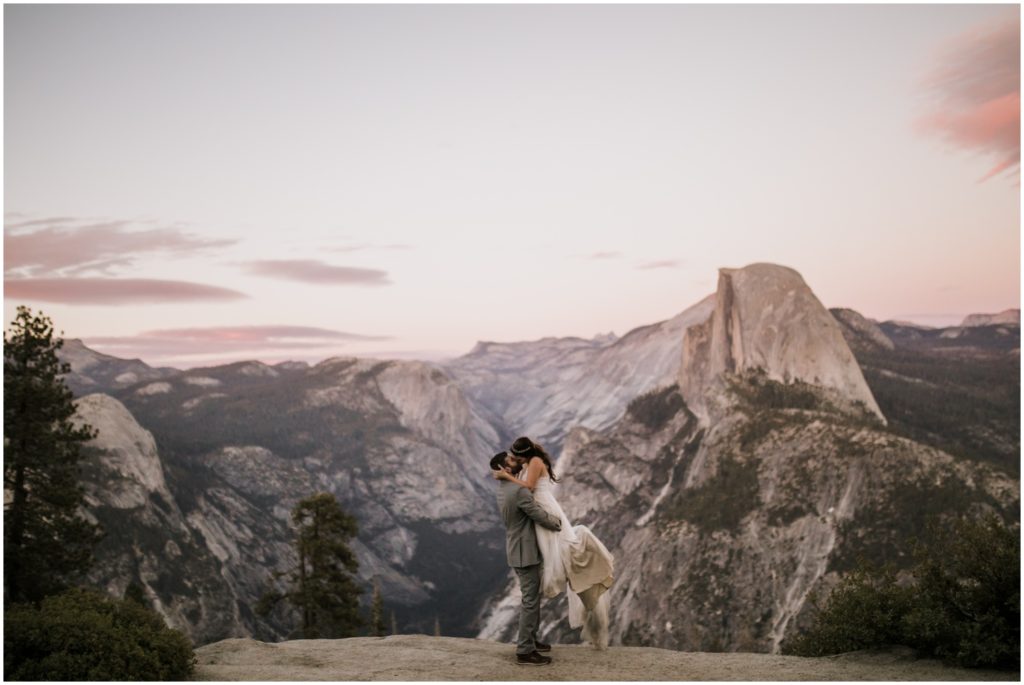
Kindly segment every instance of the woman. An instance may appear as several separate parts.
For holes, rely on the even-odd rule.
[[[607,648],[609,619],[607,590],[611,585],[613,578],[613,557],[586,525],[572,526],[554,494],[556,479],[550,458],[541,446],[526,437],[519,437],[508,451],[516,457],[526,461],[526,468],[520,471],[521,481],[505,471],[495,471],[495,478],[512,481],[531,490],[536,501],[550,513],[562,521],[561,531],[556,532],[537,525],[536,530],[538,545],[544,561],[542,573],[542,593],[550,599],[565,590],[568,583],[569,623],[572,628],[582,627],[582,637],[599,649]]]

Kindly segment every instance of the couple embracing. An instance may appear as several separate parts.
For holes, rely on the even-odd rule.
[[[540,653],[550,651],[552,647],[537,640],[540,617],[540,595],[550,598],[567,591],[570,627],[583,629],[581,635],[596,648],[603,649],[608,645],[608,595],[604,592],[611,586],[613,575],[613,557],[585,525],[572,526],[554,495],[556,479],[549,456],[540,445],[523,436],[514,442],[510,450],[497,454],[491,459],[490,466],[499,484],[498,505],[506,527],[508,564],[516,571],[522,595],[516,653],[517,664],[526,665],[549,665],[553,659]]]

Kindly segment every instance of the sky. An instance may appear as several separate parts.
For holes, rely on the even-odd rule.
[[[105,5],[4,5],[4,315],[9,323],[22,303],[52,318],[58,330],[108,354],[183,368],[247,359],[316,361],[338,355],[435,359],[467,353],[478,340],[506,341],[625,332],[675,315],[715,290],[718,269],[768,261],[796,269],[826,307],[850,307],[871,318],[953,326],[968,314],[1020,307],[1020,13],[1017,5]]]

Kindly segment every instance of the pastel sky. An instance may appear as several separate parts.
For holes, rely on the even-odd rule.
[[[52,316],[58,328],[103,352],[181,368],[243,359],[316,361],[337,354],[433,358],[466,353],[477,340],[513,341],[627,330],[671,317],[715,290],[718,268],[768,261],[796,268],[827,307],[851,307],[872,318],[953,325],[967,314],[1020,307],[1020,13],[1017,5],[626,5],[400,6],[6,5],[4,9],[4,314],[8,323],[21,303]]]

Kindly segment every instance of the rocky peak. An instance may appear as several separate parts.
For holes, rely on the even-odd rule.
[[[146,505],[151,494],[158,494],[168,501],[172,499],[165,480],[162,466],[152,434],[140,426],[124,405],[116,399],[107,395],[96,393],[77,400],[75,404],[76,413],[72,420],[77,424],[88,424],[98,431],[97,437],[89,445],[103,455],[102,460],[108,471],[117,475],[117,480],[107,483],[105,489],[97,490],[93,497],[94,501],[104,500],[107,505],[119,508],[129,508]]]
[[[683,345],[683,360],[679,375],[679,386],[688,406],[705,422],[714,411],[712,399],[723,375],[761,369],[769,379],[785,383],[801,381],[827,389],[837,402],[852,406],[859,402],[884,421],[882,414],[843,335],[839,323],[822,304],[795,270],[774,264],[756,263],[740,269],[720,268],[714,313],[706,322],[685,329]]]
[[[1020,308],[1016,309],[1008,309],[995,314],[972,314],[967,316],[960,325],[962,327],[971,327],[1000,324],[1020,325]]]

